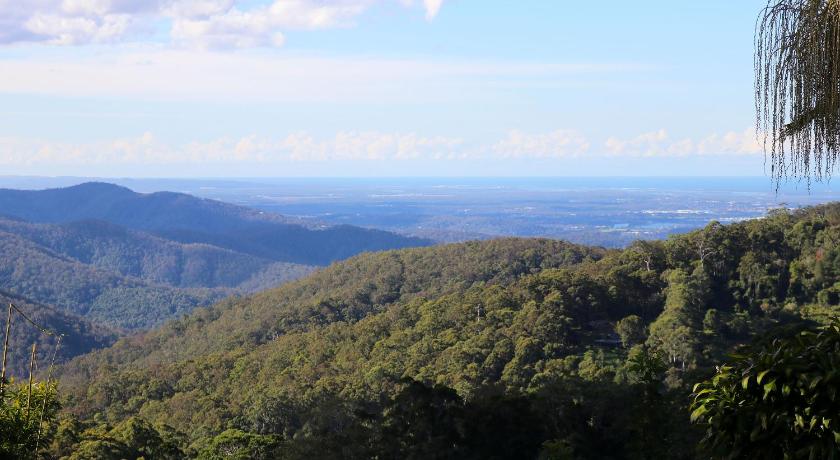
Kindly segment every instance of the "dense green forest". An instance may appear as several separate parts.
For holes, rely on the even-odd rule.
[[[17,312],[13,312],[13,326],[10,331],[7,375],[21,378],[27,376],[32,343],[37,343],[37,362],[47,363],[55,351],[58,363],[65,362],[75,356],[111,345],[116,341],[117,333],[109,328],[91,322],[78,316],[56,310],[51,307],[33,302],[22,297],[0,290],[0,319],[4,334],[6,324],[9,302],[13,303],[24,314],[39,325],[64,336],[60,348],[55,349],[56,340],[55,336],[43,333],[20,316]]]
[[[388,232],[344,225],[330,226],[307,222],[249,208],[179,193],[167,192],[140,194],[123,187],[105,183],[86,183],[72,187],[32,191],[0,189],[0,215],[41,223],[67,223],[94,219],[148,232],[183,243],[202,243],[273,261],[309,265],[323,265],[355,255],[361,252],[429,245],[429,240],[407,237]]]
[[[229,294],[230,290],[197,288],[183,289],[151,283],[137,278],[127,277],[88,265],[39,245],[17,235],[0,231],[0,288],[40,303],[51,305],[63,311],[104,325],[127,329],[145,328],[161,323],[175,315],[186,313],[199,305],[207,305]]]
[[[399,247],[423,241],[403,238],[386,232],[369,232],[360,228],[313,230],[281,216],[185,195],[168,193],[144,195],[113,185],[92,183],[70,188],[39,191],[0,190],[0,244],[0,300],[11,299],[25,310],[43,320],[45,326],[67,331],[66,341],[58,356],[59,361],[111,344],[118,335],[156,326],[170,319],[236,294],[256,292],[299,278],[315,270],[315,266],[282,261],[282,248],[294,245],[296,251],[310,251],[308,244],[318,245],[324,261],[356,253],[366,248]],[[264,257],[203,243],[173,241],[150,233],[168,231],[191,232],[200,229],[202,237],[220,237],[219,231],[265,232],[263,244],[249,252],[257,253],[274,243]],[[40,354],[52,346],[52,338],[28,329],[12,329],[12,370],[19,376],[28,363],[25,342],[38,341]],[[289,231],[303,236],[309,242],[282,240]]]
[[[779,336],[823,324],[838,313],[840,287],[840,204],[789,212],[780,210],[767,217],[726,226],[713,222],[701,230],[662,241],[638,242],[624,250],[609,251],[538,239],[507,239],[367,254],[337,264],[294,283],[250,297],[231,299],[70,362],[60,374],[67,417],[53,441],[59,452],[116,450],[140,452],[147,448],[117,435],[128,426],[142,426],[146,434],[184,455],[206,458],[505,458],[515,456],[551,458],[695,458],[704,429],[689,422],[692,386],[712,375],[734,349],[768,333]]]
[[[13,234],[76,261],[125,276],[139,278],[152,283],[169,285],[175,287],[232,288],[249,292],[254,292],[276,286],[309,273],[315,267],[283,262],[278,262],[203,244],[182,244],[104,221],[89,220],[60,224],[38,224],[14,220],[0,219],[0,231]]]

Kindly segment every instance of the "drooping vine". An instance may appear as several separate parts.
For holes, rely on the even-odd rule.
[[[755,92],[757,127],[763,138],[765,151],[770,160],[771,175],[778,185],[783,179],[789,178],[821,181],[829,179],[836,165],[840,148],[840,0],[771,0],[759,16],[755,38]]]

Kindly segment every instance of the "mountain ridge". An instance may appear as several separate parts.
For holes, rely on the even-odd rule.
[[[367,251],[427,245],[429,241],[400,236],[392,233],[347,226],[309,228],[279,215],[176,192],[137,193],[127,188],[102,182],[92,182],[64,188],[39,190],[0,189],[0,215],[10,217],[0,219],[0,287],[33,300],[121,329],[144,329],[189,311],[196,306],[211,304],[228,295],[253,292],[274,286],[312,272],[314,268]]]
[[[89,219],[103,220],[133,229],[149,232],[184,243],[208,243],[219,247],[279,261],[311,265],[324,265],[362,252],[432,244],[427,240],[403,236],[388,232],[349,226],[322,226],[311,228],[281,215],[175,192],[136,193],[127,188],[102,182],[91,182],[70,187],[32,191],[24,190],[0,189],[0,213],[36,223],[65,223]]]
[[[138,278],[124,276],[81,263],[72,258],[27,240],[15,234],[0,231],[0,288],[40,303],[52,305],[66,312],[116,327],[129,329],[148,327],[166,320],[173,314],[186,312],[198,305],[211,303],[230,293],[228,290],[196,289],[182,289],[150,283]]]
[[[660,450],[686,453],[698,438],[683,409],[693,383],[705,378],[736,347],[779,326],[811,326],[840,311],[840,203],[791,212],[777,211],[765,218],[727,225],[712,222],[702,229],[662,241],[639,242],[624,250],[608,250],[537,239],[505,239],[363,254],[276,289],[238,299],[230,299],[104,349],[74,359],[62,368],[62,388],[73,402],[68,410],[84,419],[95,414],[113,424],[139,418],[168,425],[187,437],[184,447],[198,451],[235,435],[278,442],[291,459],[325,453],[341,457],[349,446],[357,450],[356,459],[382,455],[372,437],[390,444],[395,429],[410,441],[426,415],[446,433],[458,432],[463,426],[434,414],[451,414],[445,407],[477,401],[518,401],[514,414],[531,417],[532,449],[550,448],[595,459],[613,452],[640,452],[638,413],[668,441],[657,445]],[[652,363],[653,382],[645,383],[637,368],[641,359],[659,360],[663,369]]]
[[[150,282],[185,288],[228,288],[240,291],[243,284],[248,286],[247,291],[254,291],[274,286],[312,271],[314,267],[265,259],[201,243],[181,243],[105,221],[89,219],[61,224],[43,224],[0,219],[0,231],[11,233],[81,263],[126,276],[142,279]],[[276,274],[259,281],[254,279],[271,270]]]

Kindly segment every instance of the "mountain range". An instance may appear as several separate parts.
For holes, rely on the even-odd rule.
[[[0,192],[0,303],[13,303],[37,323],[64,336],[61,347],[15,312],[9,366],[11,376],[25,377],[31,343],[35,343],[42,376],[55,349],[65,419],[49,447],[58,458],[224,458],[233,451],[235,458],[404,458],[424,439],[425,458],[458,452],[458,458],[603,458],[620,451],[628,458],[689,458],[700,434],[686,419],[685,405],[693,384],[712,375],[732,351],[766,334],[829,323],[840,307],[840,204],[772,213],[765,218],[726,225],[713,221],[701,229],[659,241],[638,241],[624,249],[607,249],[544,239],[508,238],[424,247],[426,241],[348,226],[329,227],[181,194],[140,194],[108,184],[87,184],[62,190]]]
[[[270,260],[310,265],[324,265],[363,252],[431,244],[427,240],[402,236],[388,232],[345,225],[333,226],[315,224],[303,225],[300,221],[275,214],[180,193],[164,192],[145,194],[136,193],[127,188],[105,183],[87,183],[72,187],[34,191],[0,189],[0,214],[40,223],[64,223],[94,219],[150,233],[183,243],[204,243]]]
[[[690,458],[701,436],[685,409],[693,384],[711,375],[733,349],[781,327],[798,328],[828,322],[840,305],[840,207],[836,204],[790,212],[780,211],[762,219],[727,225],[711,222],[705,228],[663,241],[638,242],[623,250],[608,250],[540,239],[505,239],[362,254],[277,288],[246,297],[229,299],[77,359],[62,367],[61,384],[70,402],[67,410],[88,423],[85,448],[103,449],[110,438],[99,435],[114,426],[157,426],[163,439],[176,439],[181,457],[222,458],[232,452],[243,458],[401,458],[422,449],[421,458],[448,458],[455,451],[465,458]]]
[[[300,278],[333,261],[366,251],[429,244],[425,241],[390,233],[347,226],[333,227],[300,221],[235,205],[169,192],[140,194],[123,187],[102,183],[88,183],[71,187],[39,191],[0,189],[0,288],[3,304],[9,299],[52,328],[63,321],[76,332],[69,334],[58,357],[60,361],[113,342],[118,336],[150,328],[187,313],[197,307],[211,305],[226,297],[253,293]],[[51,337],[40,335],[20,335],[15,328],[15,341],[39,340],[49,346]],[[20,356],[14,356],[15,367],[20,365]]]
[[[63,257],[124,276],[138,278],[148,282],[186,288],[227,288],[238,289],[245,285],[249,286],[246,291],[272,287],[310,272],[316,267],[306,265],[274,261],[206,244],[196,243],[181,243],[100,220],[84,220],[61,224],[39,224],[16,220],[0,219],[0,234],[14,235],[53,252],[56,256]],[[256,281],[265,277],[263,286]],[[275,276],[268,277],[269,272]]]

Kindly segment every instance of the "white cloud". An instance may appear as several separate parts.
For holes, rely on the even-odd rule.
[[[191,19],[213,17],[217,15],[223,14],[233,8],[235,4],[234,0],[180,0],[182,1],[171,2],[162,9],[163,14],[168,17]]]
[[[167,164],[236,163],[281,163],[338,161],[379,162],[478,160],[504,161],[530,159],[560,160],[587,157],[629,156],[634,157],[677,157],[719,155],[759,155],[763,151],[752,130],[709,135],[697,140],[689,139],[671,140],[665,130],[658,130],[625,140],[610,138],[604,143],[605,151],[591,153],[591,141],[575,130],[556,130],[541,134],[530,134],[513,130],[497,142],[472,143],[458,137],[442,136],[426,136],[411,132],[341,131],[330,137],[318,137],[306,132],[293,133],[279,137],[250,136],[240,137],[223,137],[208,141],[195,141],[177,145],[162,142],[148,132],[136,137],[81,143],[0,137],[0,165]]]
[[[70,45],[89,42],[104,43],[114,41],[123,36],[131,25],[131,16],[122,14],[106,14],[95,19],[84,17],[69,17],[52,14],[39,14],[28,19],[25,25],[27,30],[39,36],[48,37],[47,43],[62,45]]]
[[[636,155],[651,156],[660,154],[668,138],[667,132],[663,129],[660,130],[641,134],[633,138],[624,140],[613,137],[608,138],[605,144],[606,149],[609,154],[616,155]]]
[[[610,155],[621,156],[640,156],[644,157],[665,156],[722,155],[757,155],[763,153],[763,149],[754,129],[747,129],[739,132],[733,131],[722,133],[713,133],[698,139],[690,138],[672,139],[664,128],[659,130],[641,134],[633,138],[625,139],[610,137],[604,143],[605,152]]]
[[[578,156],[585,153],[589,150],[590,144],[588,140],[578,132],[570,130],[558,130],[543,134],[530,134],[515,130],[508,133],[508,137],[492,146],[492,151],[504,158],[558,158]]]
[[[318,139],[306,133],[295,133],[279,139],[274,139],[251,136],[236,138],[227,137],[205,142],[197,141],[178,146],[161,143],[149,132],[137,137],[78,144],[74,143],[11,138],[0,138],[0,165],[76,164],[162,164],[185,163],[237,163],[241,162],[260,163],[343,160],[367,161],[437,159],[459,159],[458,149],[464,144],[461,139],[442,137],[426,137],[411,133],[351,132],[338,132],[332,139]]]
[[[59,57],[45,49],[17,59],[0,60],[0,92],[78,97],[107,97],[188,100],[283,102],[329,102],[333,103],[383,101],[395,103],[418,101],[428,104],[458,100],[485,100],[498,94],[498,83],[514,79],[518,84],[539,83],[548,79],[597,73],[636,71],[633,67],[597,64],[547,64],[501,61],[463,61],[423,59],[332,58],[289,56],[258,50],[230,53],[201,50],[175,50],[146,46],[102,47],[93,55],[80,50],[63,52]],[[230,38],[243,37],[232,33]],[[221,30],[216,35],[223,37]]]
[[[738,132],[729,132],[722,134],[712,134],[702,139],[697,143],[696,150],[698,154],[721,154],[744,155],[763,154],[763,146],[759,139],[759,137],[754,129],[745,129],[744,131]]]
[[[433,19],[439,12],[443,4],[443,0],[423,0],[424,6],[426,10],[426,15],[427,19]]]
[[[406,160],[429,159],[456,159],[463,144],[462,139],[439,136],[425,137],[412,133],[384,133],[373,131],[362,132],[348,131],[338,133],[334,139],[319,140],[306,133],[291,134],[277,143],[277,151],[288,160],[297,161],[358,160]]]
[[[254,6],[241,0],[0,0],[0,44],[23,42],[41,42],[60,45],[72,45],[121,41],[140,37],[141,31],[150,34],[154,30],[171,23],[170,38],[179,43],[204,47],[237,47],[282,46],[285,31],[297,29],[322,29],[353,26],[358,17],[377,4],[390,3],[396,0],[276,0],[268,4]],[[423,0],[426,17],[432,20],[439,12],[444,0]],[[402,5],[411,6],[414,1],[398,0]]]
[[[224,11],[207,14],[197,18],[193,11],[189,16],[174,15],[171,35],[177,41],[207,47],[231,47],[244,48],[262,46],[282,46],[284,39],[281,30],[298,29],[321,29],[350,26],[353,20],[372,5],[372,0],[352,0],[321,2],[310,0],[279,0],[268,6],[245,10],[241,10],[234,6]]]

